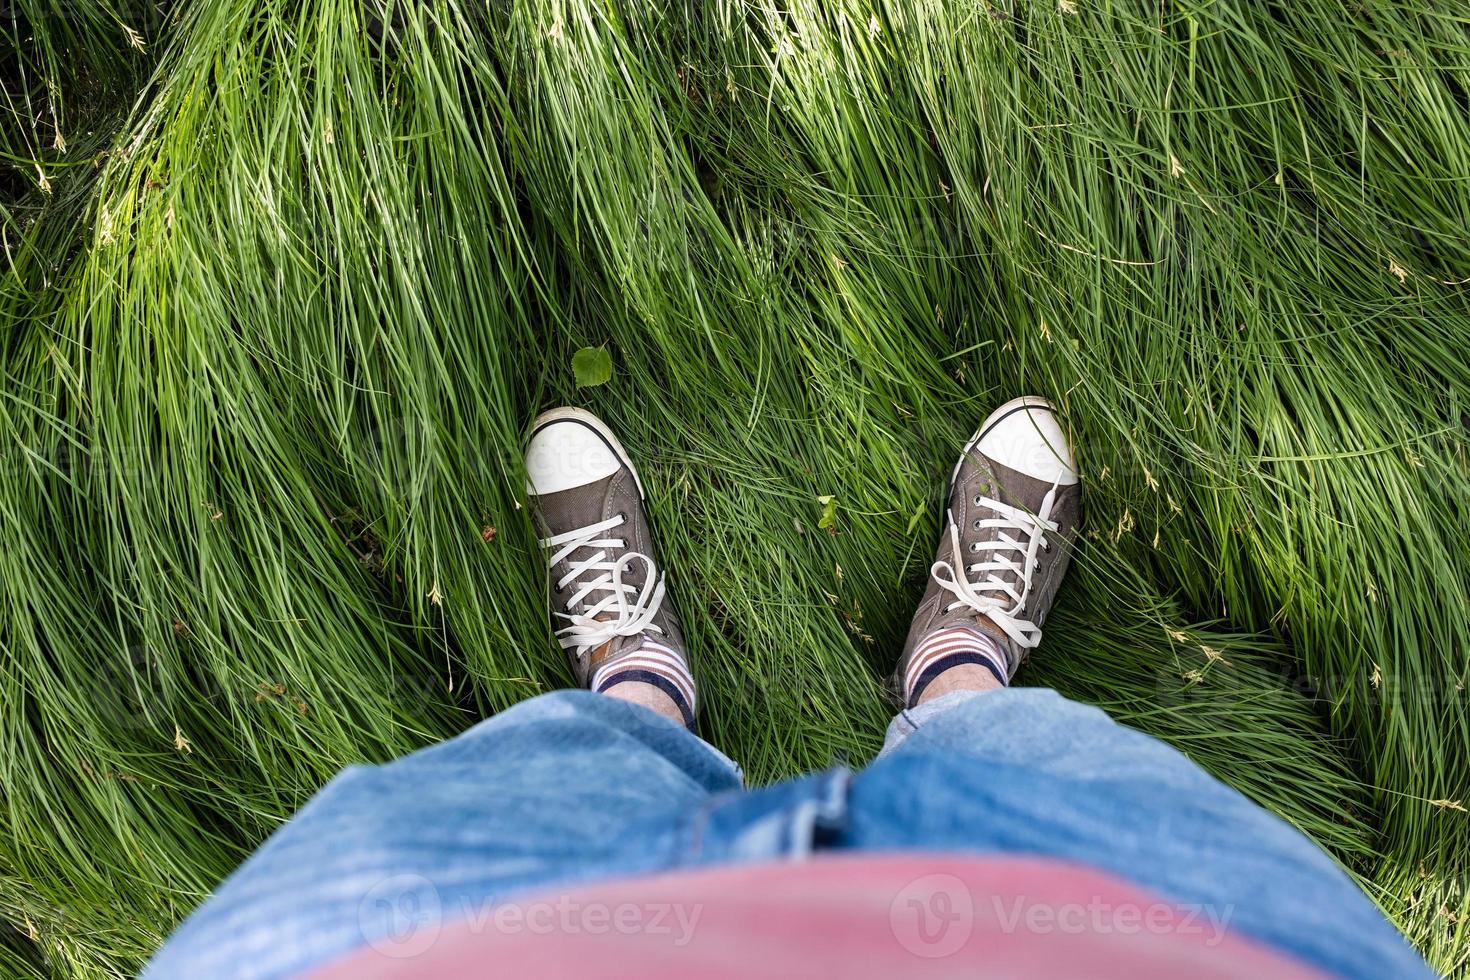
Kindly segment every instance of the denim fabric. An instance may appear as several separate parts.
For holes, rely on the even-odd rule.
[[[743,791],[738,766],[687,730],[639,706],[582,691],[556,692],[522,703],[441,744],[380,767],[351,767],[334,779],[183,924],[143,973],[147,980],[290,976],[366,944],[393,944],[425,923],[462,918],[508,897],[558,884],[714,863],[798,859],[813,852],[911,849],[1049,855],[1097,866],[1335,973],[1366,977],[1432,975],[1375,907],[1317,846],[1162,743],[1111,722],[1104,713],[1039,688],[951,694],[895,718],[883,754],[862,773],[836,768],[751,791]]]

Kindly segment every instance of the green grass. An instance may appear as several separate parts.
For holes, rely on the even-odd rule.
[[[1064,406],[1088,487],[1085,540],[1044,648],[1022,682],[1054,685],[1174,744],[1329,847],[1444,972],[1470,965],[1470,718],[1463,689],[1470,673],[1470,176],[1470,18],[1450,2],[882,3],[375,2],[247,0],[73,8],[26,0],[5,38],[0,494],[0,972],[65,977],[125,976],[220,878],[343,764],[400,755],[569,678],[546,623],[542,573],[524,496],[519,447],[537,410],[566,401],[601,412],[638,456],[704,692],[704,733],[759,781],[876,751],[886,714],[879,696],[933,551],[943,482],[961,439],[1000,400],[1035,391]],[[615,367],[607,386],[576,390],[570,356],[584,345],[607,345]],[[816,528],[825,494],[838,499],[836,533]]]

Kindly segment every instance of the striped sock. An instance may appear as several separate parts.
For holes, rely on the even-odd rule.
[[[904,676],[904,702],[909,707],[914,707],[928,685],[944,671],[961,664],[975,664],[988,669],[1002,686],[1008,686],[1007,658],[993,639],[969,627],[957,626],[939,630],[921,640],[911,657]]]
[[[692,731],[695,726],[696,687],[684,657],[671,648],[646,638],[636,650],[601,667],[594,673],[590,687],[595,693],[603,693],[616,684],[631,681],[647,683],[663,691],[679,708],[685,725]]]

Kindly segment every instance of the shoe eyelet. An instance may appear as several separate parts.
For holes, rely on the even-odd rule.
[[[968,550],[972,553],[977,553],[980,547],[978,542],[972,542],[969,546]]]
[[[978,519],[973,522],[973,530],[978,531],[982,530],[981,521]]]
[[[983,497],[978,495],[973,500],[974,506],[978,507],[983,506]]]

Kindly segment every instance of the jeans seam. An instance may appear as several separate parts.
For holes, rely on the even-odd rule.
[[[712,795],[697,807],[687,822],[685,828],[685,838],[684,857],[688,860],[681,862],[697,861],[703,854],[704,833],[712,813],[728,799],[741,795],[745,792],[743,786],[733,790],[728,790]]]

